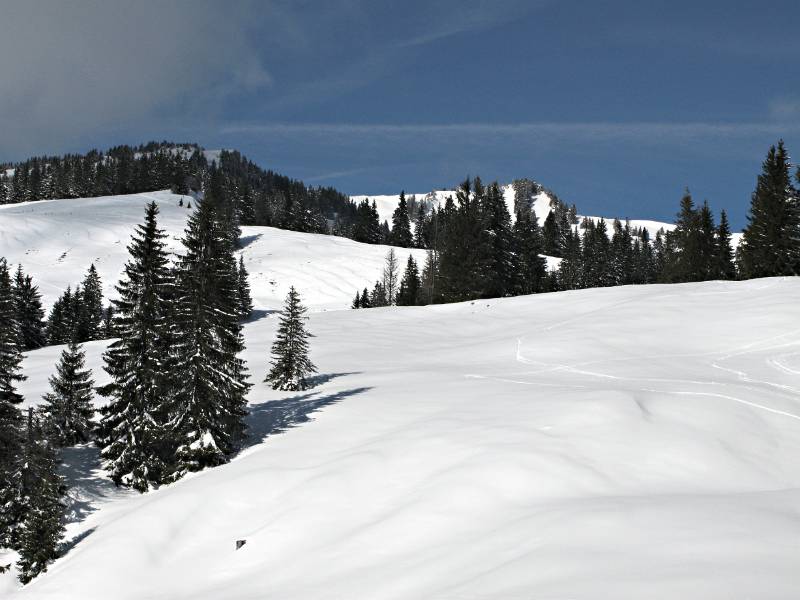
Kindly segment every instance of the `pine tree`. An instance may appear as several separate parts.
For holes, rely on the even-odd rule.
[[[22,416],[18,407],[23,399],[16,389],[15,384],[25,379],[20,372],[22,357],[19,345],[18,327],[11,279],[5,259],[0,258],[0,547],[14,547],[18,539],[18,527],[26,511],[26,507],[21,492],[22,444],[23,446]]]
[[[251,317],[253,309],[253,305],[248,277],[248,273],[244,265],[243,256],[240,256],[237,274],[238,282],[238,300],[241,320],[246,320]]]
[[[65,490],[63,482],[57,471],[58,461],[55,449],[46,436],[40,419],[30,409],[28,417],[27,438],[23,453],[23,487],[27,510],[21,529],[19,539],[19,560],[17,564],[20,582],[25,584],[47,569],[48,564],[58,557],[60,544],[65,530],[63,523],[65,509],[60,499]]]
[[[365,287],[361,293],[360,306],[362,308],[371,308],[369,293],[368,289]]]
[[[796,275],[800,272],[800,199],[791,182],[789,157],[781,140],[776,147],[771,147],[765,160],[752,198],[747,227],[745,228],[739,250],[739,262],[742,275],[747,278],[764,277],[780,275]]]
[[[116,313],[113,324],[119,338],[110,344],[104,356],[105,369],[113,381],[97,391],[111,399],[108,405],[102,408],[98,439],[106,469],[116,484],[129,486],[142,492],[163,482],[173,451],[167,439],[170,404],[173,398],[170,370],[175,366],[171,359],[171,323],[165,318],[171,302],[172,281],[164,239],[167,235],[157,226],[158,206],[151,202],[146,209],[144,224],[138,225],[128,248],[130,258],[125,266],[123,278],[117,286],[118,300],[112,301]]]
[[[407,202],[403,191],[401,191],[399,202],[397,207],[393,213],[392,220],[392,228],[390,236],[390,241],[393,245],[406,248],[412,246],[413,242],[413,237],[411,231]]]
[[[351,305],[352,310],[353,309],[358,309],[362,308],[361,303],[361,297],[360,292],[357,291],[355,295],[354,299]]]
[[[224,463],[235,450],[244,433],[245,395],[249,388],[245,364],[238,356],[244,347],[238,308],[238,284],[230,234],[219,220],[213,204],[203,201],[189,220],[183,243],[186,252],[179,260],[177,272],[178,297],[175,311],[174,342],[176,365],[171,376],[175,386],[174,436],[178,443],[175,476]]]
[[[418,297],[420,293],[420,280],[419,271],[416,262],[412,255],[409,256],[402,280],[401,280],[396,300],[397,306],[412,306],[417,304]]]
[[[23,273],[21,264],[19,265],[15,276],[14,289],[17,318],[20,336],[20,348],[25,351],[39,348],[45,345],[46,341],[44,326],[44,312],[38,287],[33,284],[31,276]]]
[[[62,353],[56,368],[56,375],[51,377],[49,381],[52,391],[44,396],[45,405],[44,409],[50,434],[55,443],[62,447],[88,442],[93,428],[92,421],[94,411],[92,404],[94,382],[91,377],[91,370],[85,368],[85,354],[82,347],[72,340]]]
[[[295,289],[291,287],[283,310],[281,314],[276,339],[272,346],[272,355],[271,366],[265,381],[271,384],[275,390],[293,391],[304,390],[308,387],[308,376],[316,372],[316,368],[308,356],[308,338],[312,336],[306,329],[304,321],[308,319],[305,315],[306,310],[301,304],[299,295]]]

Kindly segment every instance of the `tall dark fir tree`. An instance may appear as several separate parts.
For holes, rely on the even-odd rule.
[[[162,483],[168,475],[173,450],[167,435],[173,394],[170,369],[174,366],[171,357],[171,325],[166,318],[172,297],[172,279],[164,240],[167,236],[157,225],[158,205],[152,203],[147,206],[144,223],[137,226],[128,249],[130,256],[117,289],[120,298],[114,301],[114,329],[118,337],[104,354],[105,369],[111,378],[111,383],[99,389],[100,393],[110,398],[109,404],[102,409],[98,438],[106,468],[115,483],[143,491]]]
[[[247,271],[244,264],[243,256],[240,255],[237,273],[237,291],[240,315],[242,320],[246,320],[251,317],[253,310],[253,303],[251,295],[251,290]]]
[[[203,201],[189,220],[183,241],[185,252],[179,259],[177,270],[177,299],[174,320],[174,344],[176,364],[172,376],[175,388],[172,433],[177,442],[175,476],[224,463],[235,450],[244,433],[244,417],[246,413],[247,372],[245,364],[238,356],[244,347],[239,312],[237,268],[228,226],[219,219],[211,202]]]
[[[0,546],[9,547],[16,547],[18,542],[18,529],[26,511],[26,506],[22,495],[23,439],[23,423],[19,405],[23,399],[16,388],[16,384],[25,379],[21,372],[22,358],[13,289],[8,266],[4,258],[0,258]]]
[[[88,442],[91,438],[94,427],[92,422],[94,411],[92,404],[94,382],[92,378],[91,370],[85,368],[85,354],[82,347],[72,340],[61,354],[56,370],[56,374],[48,379],[52,390],[43,397],[45,403],[43,409],[47,417],[48,436],[57,444],[62,447]]]
[[[739,265],[744,277],[749,278],[785,275],[797,275],[800,271],[800,198],[791,181],[789,156],[781,140],[777,146],[771,147],[763,164],[751,201],[751,205],[739,250]]]
[[[407,203],[404,192],[401,191],[398,205],[392,216],[392,228],[390,238],[390,242],[394,245],[402,247],[411,247],[413,244],[413,237],[410,226],[410,221]]]
[[[309,358],[309,349],[308,338],[312,336],[307,330],[305,324],[306,318],[306,310],[301,303],[300,297],[295,288],[291,287],[286,299],[284,308],[281,312],[277,334],[271,350],[272,358],[269,371],[265,381],[271,384],[273,389],[288,391],[306,390],[308,386],[308,377],[316,372],[316,368]]]
[[[54,444],[48,437],[40,415],[29,409],[25,444],[23,450],[22,486],[27,510],[20,529],[18,548],[19,560],[17,564],[20,582],[25,584],[46,570],[48,565],[59,556],[59,547],[65,531],[64,522],[65,508],[61,500],[66,488],[62,479],[58,472],[58,455]]]
[[[45,345],[46,339],[44,325],[44,312],[38,287],[34,285],[31,276],[25,274],[19,264],[14,281],[14,291],[21,349],[25,351],[39,348]]]

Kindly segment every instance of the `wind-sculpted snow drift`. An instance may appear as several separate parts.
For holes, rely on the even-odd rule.
[[[666,599],[796,599],[800,559],[800,281],[795,278],[597,289],[428,307],[318,311],[343,306],[353,292],[378,276],[386,249],[342,239],[248,227],[243,251],[254,282],[257,318],[245,326],[246,358],[252,377],[247,446],[230,464],[199,473],[145,496],[115,489],[99,469],[96,449],[86,446],[66,450],[64,471],[71,485],[65,555],[22,590],[11,572],[0,576],[0,597],[42,599],[365,599]],[[151,194],[132,197],[0,207],[0,253],[24,264],[46,291],[77,281],[91,260],[97,260],[107,286],[125,259],[124,247]],[[277,393],[262,383],[277,320],[270,312],[294,282],[317,310],[310,315],[312,358],[321,372],[312,391]],[[40,402],[61,347],[31,351],[24,362],[26,406]],[[186,213],[169,194],[157,194],[175,248]],[[106,380],[100,358],[105,342],[87,343],[87,361],[99,385]]]

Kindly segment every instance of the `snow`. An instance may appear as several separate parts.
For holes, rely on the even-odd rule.
[[[99,468],[97,448],[80,446],[64,451],[64,472],[70,484],[66,554],[24,589],[11,573],[0,575],[0,597],[27,599],[231,598],[473,600],[490,598],[631,599],[795,599],[800,569],[800,325],[797,312],[800,278],[607,288],[427,307],[342,310],[356,291],[379,277],[387,247],[364,245],[346,239],[265,228],[244,228],[244,254],[258,311],[244,330],[252,384],[247,447],[228,465],[198,473],[147,495],[116,489]],[[109,292],[127,257],[125,246],[148,201],[155,199],[175,250],[189,210],[178,206],[178,196],[160,192],[120,197],[30,203],[0,207],[0,254],[26,265],[50,303],[66,285],[78,282],[94,259]],[[319,370],[314,389],[296,393],[273,391],[263,383],[280,307],[289,284],[297,285],[310,307],[311,355]],[[24,408],[41,402],[62,346],[25,354]],[[89,342],[85,352],[97,386],[108,381],[100,360],[107,342]],[[12,563],[14,555],[0,553],[0,566]]]
[[[169,250],[179,252],[187,218],[191,212],[185,205],[195,203],[194,198],[163,192],[83,199],[42,201],[0,206],[0,256],[5,256],[11,265],[21,264],[32,275],[42,294],[45,306],[50,307],[69,285],[73,287],[82,280],[93,261],[103,282],[105,298],[116,297],[115,286],[128,258],[127,247],[135,227],[143,221],[145,204],[155,200],[160,207],[159,226],[167,231]],[[254,306],[260,310],[275,310],[282,306],[290,285],[297,287],[308,307],[313,310],[349,308],[356,291],[372,286],[381,274],[388,246],[364,245],[345,238],[306,234],[265,227],[243,227],[243,254],[250,277]],[[422,266],[425,259],[424,251],[397,248],[398,257],[403,266],[410,252]],[[177,206],[182,197],[185,207]]]
[[[494,598],[663,599],[796,598],[800,557],[800,330],[796,307],[800,280],[775,278],[754,281],[618,287],[428,307],[311,313],[312,357],[321,372],[314,389],[300,393],[275,392],[261,382],[278,319],[271,314],[246,325],[247,359],[254,384],[249,396],[251,444],[229,465],[211,469],[144,496],[116,491],[97,473],[91,448],[71,449],[66,458],[80,509],[67,530],[75,545],[44,574],[20,592],[11,574],[0,576],[0,596],[24,599],[109,598],[476,599]],[[37,401],[60,347],[29,352],[25,362],[27,402]],[[102,343],[88,344],[87,361],[99,375]]]

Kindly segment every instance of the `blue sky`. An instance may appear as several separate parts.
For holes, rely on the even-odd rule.
[[[727,208],[736,229],[744,225],[749,198],[768,146],[783,137],[791,153],[800,154],[800,2],[690,2],[454,1],[226,2],[177,0],[163,3],[10,3],[0,30],[0,53],[16,57],[0,84],[0,160],[164,138],[239,149],[261,165],[316,184],[334,186],[348,193],[376,194],[450,187],[469,174],[504,181],[526,176],[540,181],[585,213],[671,220],[686,185],[700,202],[706,198],[715,210]]]

